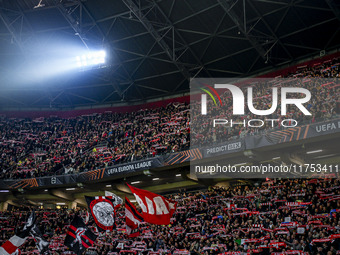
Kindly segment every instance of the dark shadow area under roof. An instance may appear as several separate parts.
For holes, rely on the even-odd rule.
[[[340,6],[331,0],[152,0],[27,0],[0,1],[0,108],[43,108],[47,107],[68,108],[83,106],[115,104],[125,102],[144,102],[148,99],[179,95],[189,91],[189,77],[244,77],[275,69],[283,65],[292,64],[301,59],[317,55],[323,50],[329,52],[340,47]],[[75,69],[57,73],[50,75],[39,69],[39,65],[48,66],[49,60],[65,57],[65,62],[76,54],[74,49],[85,50],[106,50],[108,57],[105,67],[82,71]]]

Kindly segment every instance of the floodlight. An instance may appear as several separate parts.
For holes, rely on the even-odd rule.
[[[106,56],[106,52],[102,50],[102,51],[84,53],[76,57],[77,63],[77,67],[82,68],[88,69],[89,67],[91,70],[91,66],[97,66],[105,63],[106,62],[105,58]]]

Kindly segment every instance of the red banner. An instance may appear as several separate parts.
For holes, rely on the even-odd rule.
[[[157,194],[144,190],[133,187],[127,184],[134,195],[138,203],[142,210],[144,220],[152,224],[162,225],[166,225],[170,224],[170,220],[172,216],[176,209],[177,202],[173,202]]]

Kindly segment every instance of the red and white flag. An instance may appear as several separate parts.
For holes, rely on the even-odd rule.
[[[11,255],[9,254],[16,255],[21,254],[21,252],[18,248],[25,243],[26,240],[29,235],[32,228],[35,223],[36,219],[36,216],[34,210],[30,215],[23,229],[18,234],[13,236],[0,247],[0,254],[3,255]]]
[[[129,237],[136,237],[140,235],[139,226],[140,224],[143,220],[143,216],[139,213],[135,207],[129,200],[126,196],[125,198],[126,202],[125,203],[125,213],[126,227],[126,231]]]
[[[170,220],[172,216],[176,209],[177,202],[171,201],[157,194],[144,190],[133,187],[127,184],[134,195],[138,204],[142,209],[144,221],[152,224],[161,225],[166,225],[170,224]]]
[[[25,240],[26,242],[26,237],[24,238],[22,238],[16,235],[14,235],[0,247],[0,254],[3,255],[8,255],[12,254],[14,255],[21,254],[21,251],[17,248],[24,244]]]

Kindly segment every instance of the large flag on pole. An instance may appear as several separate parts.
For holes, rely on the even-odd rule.
[[[127,184],[134,195],[138,204],[141,208],[143,213],[143,219],[147,222],[153,224],[162,225],[166,225],[170,224],[170,220],[172,216],[176,209],[177,202],[174,202],[167,199],[160,195],[144,190],[133,187]]]
[[[135,207],[129,200],[126,196],[125,199],[125,210],[126,230],[129,237],[136,237],[140,235],[139,228],[140,223],[143,221],[143,216],[139,213]]]
[[[69,229],[66,236],[64,244],[68,247],[78,255],[81,255],[88,248],[92,246],[95,241],[97,237],[91,230],[87,228],[82,219],[76,215],[75,215],[74,219],[69,227]]]
[[[32,228],[35,223],[36,219],[35,211],[33,211],[29,217],[25,225],[24,226],[23,230],[16,235],[13,236],[6,242],[0,247],[0,254],[3,255],[17,254],[21,253],[19,249],[18,248],[22,245],[23,245],[29,235],[30,232]]]
[[[107,231],[107,230],[112,231],[115,227],[115,209],[121,205],[115,205],[113,200],[108,198],[104,196],[100,196],[92,197],[85,196],[86,201],[88,205],[90,212],[98,228],[99,233],[100,232]]]

